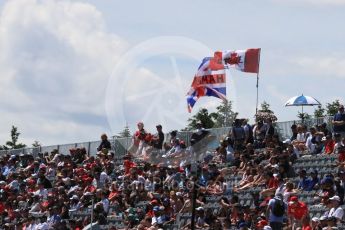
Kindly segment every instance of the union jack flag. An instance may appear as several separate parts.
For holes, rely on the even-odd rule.
[[[200,65],[192,83],[191,88],[187,94],[187,100],[188,110],[190,113],[192,109],[196,102],[200,97],[207,96],[211,96],[226,100],[226,76],[223,64],[218,62],[215,58],[211,57],[205,57]],[[209,68],[211,64],[212,68]]]

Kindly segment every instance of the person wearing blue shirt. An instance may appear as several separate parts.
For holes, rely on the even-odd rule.
[[[269,217],[269,221],[270,225],[273,230],[282,230],[283,228],[283,223],[285,215],[280,216],[276,216],[273,212],[274,207],[276,202],[282,202],[284,205],[284,212],[286,213],[287,208],[287,204],[283,201],[283,197],[282,194],[277,194],[274,198],[270,199],[268,204],[266,212]]]
[[[49,226],[54,228],[57,225],[61,222],[61,218],[59,214],[58,215],[59,211],[59,208],[56,206],[54,206],[50,211],[50,215],[48,219],[47,218],[47,222]]]
[[[300,179],[298,184],[297,189],[302,190],[307,190],[309,185],[309,182],[306,176],[306,170],[301,170],[299,173],[299,175]]]
[[[202,170],[201,176],[200,176],[199,180],[199,184],[203,186],[206,186],[207,185],[208,177],[209,179],[208,172],[208,171],[206,167],[205,166]]]
[[[317,189],[319,184],[320,184],[320,179],[318,178],[318,174],[317,170],[315,170],[311,172],[311,177],[312,178],[308,179],[308,185],[306,189],[304,190],[308,191],[311,191]]]
[[[334,118],[332,122],[333,126],[333,132],[341,134],[341,137],[344,138],[345,136],[345,117],[344,106],[339,104],[338,113],[334,115]]]

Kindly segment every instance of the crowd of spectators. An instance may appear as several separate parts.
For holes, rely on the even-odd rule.
[[[200,229],[303,229],[336,229],[343,222],[344,212],[342,206],[344,202],[345,174],[345,120],[344,109],[341,105],[330,130],[326,123],[309,128],[302,124],[298,124],[291,127],[293,135],[287,140],[281,140],[271,120],[259,121],[251,127],[245,119],[237,119],[229,133],[220,140],[217,148],[210,152],[207,146],[216,139],[211,133],[202,127],[199,122],[188,143],[179,138],[179,131],[169,132],[169,137],[166,141],[162,125],[157,125],[157,134],[151,134],[146,131],[142,122],[138,122],[138,129],[133,136],[133,143],[126,156],[119,156],[113,151],[105,133],[101,137],[101,143],[95,155],[88,155],[84,148],[71,149],[69,155],[62,155],[56,150],[49,153],[41,153],[35,157],[31,154],[3,155],[0,160],[0,226],[4,229],[44,230],[49,229],[90,229],[90,223],[94,223],[93,230],[103,226],[107,229],[121,229],[120,225],[111,227],[111,220],[115,219],[122,224],[122,229],[165,229],[178,223],[179,217],[190,214],[195,207],[195,228]],[[311,171],[306,168],[295,169],[295,162],[308,155],[314,157],[322,155],[336,156],[337,160],[333,162],[334,173],[327,173],[321,177],[316,169]],[[312,192],[313,200],[326,211],[319,217],[310,216],[308,203],[299,200],[302,192]],[[250,206],[241,203],[242,195],[249,192],[253,201]],[[183,226],[178,225],[180,229],[191,229],[191,217]],[[218,208],[210,207],[207,201],[213,198]],[[77,215],[84,212],[88,215]]]

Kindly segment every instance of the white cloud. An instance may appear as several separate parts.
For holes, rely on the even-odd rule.
[[[79,124],[77,120],[72,121],[69,117],[87,115],[102,118],[104,114],[104,101],[106,84],[111,71],[116,62],[127,47],[127,42],[113,34],[108,32],[102,14],[91,4],[74,1],[68,1],[54,0],[50,1],[28,0],[13,0],[5,3],[0,16],[0,109],[2,116],[2,124],[8,124],[17,123],[23,134],[33,139],[39,139],[44,143],[54,143],[51,137],[58,137],[53,133],[59,130],[60,136],[69,136],[68,132],[85,137],[98,136],[98,131],[108,128],[98,124]],[[2,126],[0,133],[0,142],[4,142],[9,132],[8,127]],[[90,134],[91,129],[96,133]]]
[[[325,77],[330,76],[334,76],[340,78],[345,78],[345,57],[337,55],[330,55],[328,56],[323,56],[315,57],[317,56],[310,57],[312,56],[299,57],[291,58],[290,61],[293,64],[297,65],[297,70],[307,74],[310,74],[316,76],[321,76]]]

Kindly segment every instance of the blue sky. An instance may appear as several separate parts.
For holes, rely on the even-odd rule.
[[[302,93],[313,96],[323,103],[338,99],[344,102],[345,64],[345,30],[341,27],[344,20],[345,0],[293,0],[231,1],[227,0],[207,1],[116,1],[97,0],[89,1],[65,1],[13,0],[0,2],[0,50],[0,144],[8,140],[11,124],[17,125],[21,131],[23,142],[30,145],[36,139],[45,145],[94,140],[103,132],[117,134],[127,122],[133,130],[138,120],[143,120],[148,130],[154,133],[154,125],[161,122],[166,130],[182,128],[189,117],[202,107],[206,107],[213,111],[220,101],[212,98],[203,98],[196,105],[192,114],[187,113],[184,97],[189,88],[195,71],[203,57],[211,55],[216,50],[262,48],[260,72],[260,102],[267,100],[281,121],[296,119],[298,108],[286,108],[282,105],[291,97]],[[229,70],[227,74],[228,99],[232,100],[241,117],[252,118],[255,111],[256,82],[255,75]],[[126,70],[118,75],[120,67]],[[305,110],[312,113],[312,107]],[[149,56],[150,51],[157,55]]]

